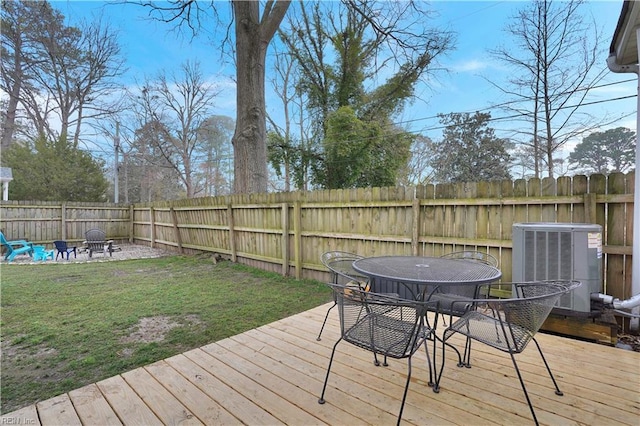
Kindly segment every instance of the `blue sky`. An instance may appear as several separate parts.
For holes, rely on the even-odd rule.
[[[500,92],[486,80],[503,81],[508,74],[505,66],[489,56],[487,51],[509,41],[503,30],[515,12],[526,4],[521,1],[447,1],[431,2],[438,15],[432,25],[455,31],[457,35],[457,48],[441,59],[440,65],[450,70],[438,74],[437,79],[417,90],[420,97],[397,121],[406,122],[412,130],[420,131],[436,139],[442,134],[436,114],[454,112],[471,112],[483,110],[504,100]],[[123,80],[128,84],[143,80],[145,75],[152,77],[160,70],[174,71],[187,60],[198,60],[206,74],[226,88],[219,100],[217,114],[235,115],[235,97],[232,78],[235,70],[221,56],[218,45],[214,40],[222,34],[204,34],[193,39],[187,34],[177,34],[170,25],[147,19],[149,10],[135,5],[116,5],[101,1],[58,0],[51,3],[72,22],[101,14],[119,33],[129,71]],[[623,126],[635,129],[636,98],[606,102],[610,99],[636,94],[636,82],[633,74],[616,74],[610,73],[602,83],[615,83],[593,92],[586,101],[599,103],[589,108],[595,116],[608,115],[617,119],[607,127]],[[587,7],[596,19],[596,25],[602,32],[604,39],[601,66],[605,68],[609,45],[620,13],[622,0],[589,1]],[[221,19],[229,18],[228,2],[220,1]],[[499,121],[493,126],[498,130],[507,130],[509,122]],[[268,103],[269,113],[276,116],[279,105]],[[504,112],[492,111],[494,118],[505,114]],[[626,80],[632,81],[622,84],[614,84]]]

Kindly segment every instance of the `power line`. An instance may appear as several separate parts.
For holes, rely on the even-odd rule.
[[[468,113],[481,112],[494,109],[513,104],[522,102],[531,101],[535,99],[534,97],[525,97],[521,99],[509,101],[491,106],[470,111],[458,112],[459,113]],[[557,95],[565,95],[581,91],[588,90],[597,89],[605,87],[637,81],[637,79],[630,79],[608,83],[588,88],[576,89],[576,90],[560,93]],[[435,119],[439,118],[440,114],[437,115],[395,122],[394,125],[408,124],[420,121]],[[637,97],[637,94],[624,97],[600,100],[601,101],[595,101],[591,103],[583,103],[579,105],[589,105],[625,99],[633,97]]]
[[[632,95],[604,100],[601,100],[588,103],[583,103],[575,105],[566,106],[555,109],[557,110],[570,109],[582,106],[585,106],[603,103],[621,100],[637,97],[637,94]],[[501,117],[492,117],[487,120],[489,122],[497,121],[508,120],[530,116],[530,114],[524,113],[520,113],[518,114]],[[449,126],[443,125],[439,126],[420,129],[423,131],[439,130],[444,129]],[[628,115],[629,116],[636,113],[635,112]]]

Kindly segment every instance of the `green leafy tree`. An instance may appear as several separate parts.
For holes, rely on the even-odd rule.
[[[323,142],[324,162],[325,167],[317,171],[316,175],[321,179],[324,187],[331,189],[376,186],[390,186],[395,184],[396,177],[401,167],[408,161],[412,139],[408,136],[396,138],[392,144],[386,141],[381,126],[376,122],[367,122],[359,120],[351,107],[342,107],[329,115],[326,137]]]
[[[626,172],[633,168],[635,161],[636,133],[629,129],[623,127],[619,127],[601,132],[595,132],[584,138],[581,143],[577,144],[573,152],[570,153],[569,160],[571,167],[578,169],[584,172],[604,173],[615,172]]]
[[[301,161],[303,156],[303,146],[296,141],[286,137],[275,131],[271,131],[267,133],[268,139],[268,158],[271,166],[274,170],[277,177],[284,180],[284,191],[287,192],[291,190],[291,178],[298,188],[302,187],[304,174],[302,170],[303,162]]]
[[[432,72],[436,58],[452,46],[452,35],[445,31],[428,30],[424,23],[429,11],[421,10],[416,2],[362,2],[344,1],[342,5],[330,5],[320,2],[299,4],[297,15],[289,17],[288,24],[291,30],[281,32],[282,40],[300,68],[297,90],[305,98],[304,107],[306,115],[312,119],[310,141],[316,152],[317,159],[313,167],[313,182],[325,188],[335,188],[338,181],[351,188],[356,181],[366,186],[382,182],[394,186],[399,179],[398,159],[409,160],[406,143],[415,137],[390,124],[414,97],[414,88],[420,79]],[[339,133],[345,129],[344,113],[337,113],[341,107],[349,107],[360,124],[346,127],[349,136]],[[365,155],[359,147],[352,151],[362,156],[381,155],[378,159],[348,158],[343,155],[355,146],[367,146]],[[330,153],[325,150],[338,140],[344,140],[348,145]],[[360,173],[372,173],[371,176],[352,177],[352,171],[344,170],[345,164],[347,169],[354,168]],[[355,142],[350,137],[361,133],[366,140]],[[386,170],[370,166],[377,164],[394,165]],[[340,126],[336,129],[329,128],[334,124]],[[356,129],[361,125],[369,130]],[[386,80],[381,75],[390,75]]]
[[[12,168],[13,179],[9,188],[9,197],[13,200],[68,201],[99,202],[106,202],[106,194],[109,184],[103,173],[103,161],[95,159],[88,153],[74,147],[71,142],[63,138],[53,142],[42,137],[29,144],[13,144],[10,148],[3,152],[1,165]]]
[[[473,115],[466,113],[453,113],[446,115],[440,115],[440,122],[446,126],[443,132],[443,140],[435,145],[436,153],[434,163],[435,179],[440,182],[467,182],[501,180],[511,178],[509,170],[511,158],[508,152],[509,140],[496,137],[493,129],[488,127],[487,124],[491,118],[490,114],[477,112]]]

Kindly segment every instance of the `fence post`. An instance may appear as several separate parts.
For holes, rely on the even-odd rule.
[[[154,207],[152,206],[151,205],[149,209],[150,213],[150,225],[151,227],[150,232],[150,237],[151,241],[150,245],[153,249],[155,245],[155,218]]]
[[[234,221],[232,204],[227,204],[227,220],[229,228],[229,243],[231,254],[231,258],[232,262],[236,262],[237,260],[236,246],[235,242]]]
[[[418,255],[420,230],[419,228],[420,212],[420,198],[414,198],[412,205],[412,218],[413,222],[412,227],[412,232],[411,245],[412,255],[416,256]]]
[[[585,193],[583,196],[584,201],[585,215],[585,223],[596,223],[596,193]]]
[[[290,257],[289,246],[289,208],[288,203],[282,203],[281,223],[282,231],[282,276],[288,276],[288,270]]]
[[[294,204],[294,216],[293,220],[294,226],[293,232],[294,236],[294,244],[295,266],[295,275],[296,279],[302,279],[302,267],[303,263],[302,258],[302,249],[301,245],[302,241],[301,228],[301,201],[296,201]]]
[[[62,203],[61,208],[61,237],[60,239],[65,241],[67,240],[66,219],[66,203]]]
[[[133,245],[134,239],[134,208],[133,204],[130,204],[129,208],[130,210],[129,215],[130,213],[129,232],[129,243]]]
[[[178,225],[177,215],[174,208],[170,206],[170,211],[172,219],[174,231],[174,233],[179,250],[181,254],[184,254],[183,246],[182,245],[182,241]]]

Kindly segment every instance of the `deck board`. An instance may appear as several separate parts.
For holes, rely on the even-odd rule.
[[[114,425],[120,425],[122,424],[113,410],[106,400],[104,396],[99,389],[96,384],[92,384],[69,392],[70,399],[80,419],[83,424],[89,424],[98,425],[103,424]]]
[[[390,360],[388,367],[374,367],[372,354],[343,342],[338,345],[323,406],[318,401],[332,348],[339,335],[337,312],[332,312],[320,342],[316,337],[329,304],[305,312],[122,374],[4,415],[0,419],[1,424],[64,425],[204,424],[209,425],[245,424],[250,425],[374,425],[395,424],[407,372],[407,360]],[[558,397],[533,345],[517,358],[540,423],[547,425],[590,425],[613,424],[636,426],[640,412],[640,353],[541,333],[538,338],[564,396]],[[420,350],[413,358],[411,383],[403,415],[403,424],[426,425],[493,425],[532,424],[530,413],[509,356],[484,345],[473,343],[472,368],[457,368],[453,351],[446,351],[446,367],[439,394],[435,394],[428,385],[429,371],[425,354]],[[455,336],[451,340],[459,346],[463,341]]]

